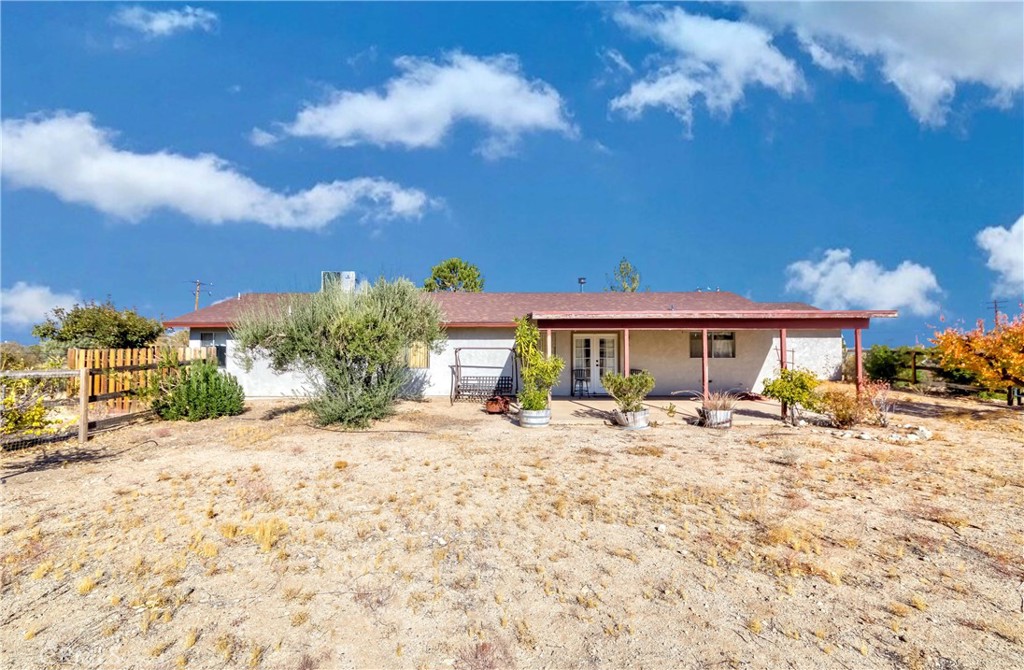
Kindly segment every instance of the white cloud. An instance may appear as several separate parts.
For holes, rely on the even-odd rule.
[[[249,134],[248,138],[251,144],[260,147],[266,147],[274,144],[278,142],[280,138],[269,132],[263,130],[257,127],[254,127]]]
[[[1024,214],[1013,225],[1007,228],[996,226],[985,228],[976,235],[976,242],[979,247],[988,253],[987,267],[998,274],[998,278],[993,288],[993,297],[1011,297],[1020,298],[1024,293]]]
[[[306,190],[288,194],[276,192],[255,182],[215,155],[203,154],[192,157],[167,152],[137,153],[118,149],[112,145],[113,132],[95,126],[89,113],[59,113],[2,121],[2,174],[11,186],[48,190],[64,201],[91,206],[105,213],[134,222],[159,209],[171,210],[203,223],[256,222],[272,227],[296,229],[318,229],[339,218],[354,215],[367,219],[417,218],[433,204],[424,192],[378,178],[361,178],[317,184]]]
[[[939,310],[932,296],[942,292],[932,270],[909,261],[904,261],[893,270],[887,270],[873,260],[862,260],[852,264],[850,249],[828,249],[820,261],[804,260],[793,263],[786,268],[788,279],[786,291],[798,291],[809,295],[815,306],[827,309],[863,308],[868,309],[904,309],[916,315],[929,315]]]
[[[187,6],[182,9],[160,10],[150,10],[138,5],[118,9],[111,17],[112,22],[141,33],[148,38],[166,37],[178,32],[193,30],[211,31],[215,29],[219,20],[218,15],[209,10]]]
[[[809,35],[804,31],[798,29],[797,34],[801,48],[809,54],[813,62],[820,67],[829,71],[838,73],[846,72],[855,77],[860,77],[862,73],[862,67],[855,57],[841,54],[841,46],[837,45],[826,46],[823,42]]]
[[[625,57],[616,49],[610,48],[602,51],[599,55],[606,62],[606,66],[609,70],[613,67],[630,75],[634,75],[635,69],[629,63]]]
[[[55,293],[47,286],[37,285],[19,281],[13,287],[0,289],[0,320],[5,326],[22,327],[35,325],[43,321],[51,310],[58,307],[69,309],[79,300],[78,293]]]
[[[965,84],[980,85],[992,91],[992,104],[1007,106],[1024,88],[1024,5],[1018,2],[1003,3],[975,2],[869,2],[851,3],[829,2],[791,2],[787,3],[747,3],[750,15],[775,24],[792,26],[816,63],[829,70],[860,68],[866,63],[876,62],[883,76],[901,92],[914,116],[922,123],[938,127],[945,123],[958,86]],[[832,60],[813,49],[829,44],[828,54],[834,57],[837,50],[845,52],[842,60]]]
[[[306,106],[285,129],[293,136],[319,138],[337,146],[351,146],[366,143],[384,146],[396,144],[410,149],[439,146],[456,122],[465,121],[483,126],[489,134],[477,150],[487,158],[499,158],[514,150],[522,134],[535,131],[555,131],[574,138],[577,131],[568,119],[563,100],[555,89],[543,81],[525,79],[517,58],[509,55],[481,58],[456,52],[445,56],[440,62],[410,57],[399,57],[394,63],[403,73],[386,83],[383,90],[337,91],[325,103]]]
[[[667,51],[667,62],[641,80],[635,82],[627,93],[612,100],[611,107],[635,118],[651,107],[664,107],[683,121],[689,131],[692,125],[695,101],[699,96],[711,113],[727,116],[742,99],[748,86],[761,86],[785,96],[792,95],[805,85],[799,68],[773,45],[771,32],[747,22],[713,18],[689,13],[678,7],[668,8],[654,5],[619,9],[612,16],[617,23],[635,35],[652,40]]]

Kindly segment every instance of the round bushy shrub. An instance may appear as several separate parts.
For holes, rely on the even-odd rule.
[[[231,416],[241,414],[244,408],[244,393],[238,381],[233,375],[222,373],[214,363],[202,361],[183,369],[166,394],[154,400],[153,409],[162,419],[196,421],[224,416]]]

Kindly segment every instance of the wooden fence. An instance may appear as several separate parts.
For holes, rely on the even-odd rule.
[[[175,349],[159,348],[138,349],[68,350],[68,370],[46,370],[0,371],[0,387],[5,379],[26,379],[67,378],[67,393],[69,398],[77,397],[79,419],[78,432],[79,442],[86,443],[90,429],[108,428],[137,418],[143,413],[149,411],[148,402],[138,398],[138,392],[148,386],[154,371],[164,369],[167,362],[176,368],[204,360],[216,360],[216,347],[194,349],[184,348]],[[98,402],[108,403],[108,407],[124,410],[119,415],[91,421],[89,417],[89,405]],[[62,439],[69,436],[65,434],[53,437]],[[4,448],[9,446],[5,437]]]
[[[150,371],[158,369],[161,362],[169,359],[176,362],[189,364],[197,360],[216,360],[216,347],[194,348],[168,348],[151,347],[127,349],[69,349],[67,355],[67,367],[72,370],[91,370],[89,394],[95,401],[106,401],[109,410],[131,412],[140,410],[140,402],[133,392],[142,389],[149,383]]]

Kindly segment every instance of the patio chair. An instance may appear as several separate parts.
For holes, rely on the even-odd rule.
[[[590,383],[591,374],[589,369],[575,369],[573,372],[573,395],[578,397],[591,396]]]

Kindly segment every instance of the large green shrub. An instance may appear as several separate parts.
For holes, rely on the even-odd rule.
[[[644,408],[644,401],[649,393],[655,388],[655,378],[648,371],[641,371],[627,376],[616,373],[608,373],[602,376],[601,383],[616,402],[621,412],[638,412]]]
[[[897,380],[902,372],[909,366],[909,353],[906,347],[901,347],[896,349],[883,345],[872,345],[865,354],[863,363],[865,372],[869,379],[875,381],[883,381],[891,383]]]
[[[181,370],[170,384],[166,392],[159,395],[153,399],[153,409],[164,420],[182,420],[193,421],[241,414],[244,408],[244,393],[237,379],[230,374],[222,373],[213,362],[201,361]]]
[[[296,371],[305,375],[312,397],[308,406],[321,425],[338,424],[353,427],[362,427],[392,414],[396,402],[413,378],[405,355],[411,345],[424,345],[437,354],[444,339],[441,309],[406,279],[391,282],[380,278],[374,284],[355,291],[348,291],[336,283],[329,283],[322,292],[293,298],[288,304],[262,302],[241,316],[233,334],[240,348],[241,361],[248,369],[256,358],[265,358],[274,371]]]

